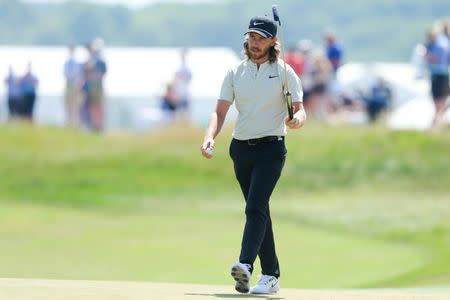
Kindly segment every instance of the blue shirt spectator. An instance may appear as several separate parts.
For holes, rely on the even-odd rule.
[[[20,89],[23,95],[35,94],[36,92],[36,88],[38,81],[36,77],[33,74],[29,73],[28,73],[21,78],[20,85]]]
[[[28,65],[28,70],[26,74],[20,79],[20,87],[22,95],[22,102],[20,115],[31,120],[32,120],[33,114],[36,98],[36,90],[38,83],[38,79],[33,74],[31,70],[31,62]]]
[[[390,88],[386,82],[383,78],[378,78],[374,85],[371,87],[370,94],[364,97],[366,104],[367,113],[369,117],[369,121],[372,122],[376,121],[380,114],[384,111],[390,106],[392,97],[392,92]]]
[[[10,68],[8,76],[5,79],[5,83],[7,87],[8,98],[19,98],[21,95],[19,84],[19,79],[13,72],[11,68]]]
[[[431,74],[444,75],[449,75],[450,55],[450,40],[443,35],[438,35],[435,33],[429,33],[428,42],[426,46],[427,50],[427,56],[426,54],[429,69]]]
[[[336,72],[341,65],[342,64],[343,52],[343,48],[341,44],[337,42],[334,35],[332,34],[327,34],[326,37],[326,41],[327,45],[326,52],[328,60],[330,61],[333,67],[334,72]]]
[[[19,78],[15,75],[11,66],[10,65],[8,74],[5,79],[5,83],[7,87],[7,99],[9,118],[15,117],[19,115],[21,110],[21,96],[22,98],[20,87],[20,82]]]

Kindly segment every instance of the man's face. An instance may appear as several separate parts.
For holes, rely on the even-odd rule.
[[[332,45],[335,41],[335,40],[334,36],[330,35],[327,35],[325,38],[326,42],[328,45]]]
[[[250,58],[254,60],[258,60],[263,58],[268,55],[268,54],[270,47],[274,46],[276,42],[276,38],[266,38],[257,33],[251,32],[250,34],[249,32],[248,42],[248,46],[251,56]]]

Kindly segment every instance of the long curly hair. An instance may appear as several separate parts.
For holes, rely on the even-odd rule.
[[[280,55],[280,45],[277,41],[275,44],[275,45],[269,48],[269,62],[272,63],[276,62]],[[243,44],[243,49],[242,54],[248,58],[249,60],[251,56],[248,44],[248,37],[246,37]]]

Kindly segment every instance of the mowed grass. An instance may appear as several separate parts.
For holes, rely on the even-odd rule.
[[[242,197],[234,177],[231,162],[227,154],[230,133],[227,129],[218,139],[214,159],[210,161],[201,158],[198,151],[204,130],[190,127],[174,127],[146,134],[110,133],[103,136],[60,129],[31,127],[17,123],[0,127],[0,205],[1,277],[32,277],[51,278],[161,281],[207,283],[230,283],[228,269],[238,256],[244,218]],[[450,143],[450,133],[393,132],[382,128],[325,127],[312,124],[300,132],[290,132],[288,140],[288,158],[284,173],[271,201],[284,287],[364,287],[434,285],[450,285]]]

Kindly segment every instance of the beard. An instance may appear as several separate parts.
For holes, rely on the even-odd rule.
[[[268,55],[269,51],[270,48],[264,49],[262,49],[255,47],[249,49],[249,52],[251,56],[250,58],[255,60],[259,60],[259,59],[263,58]]]

